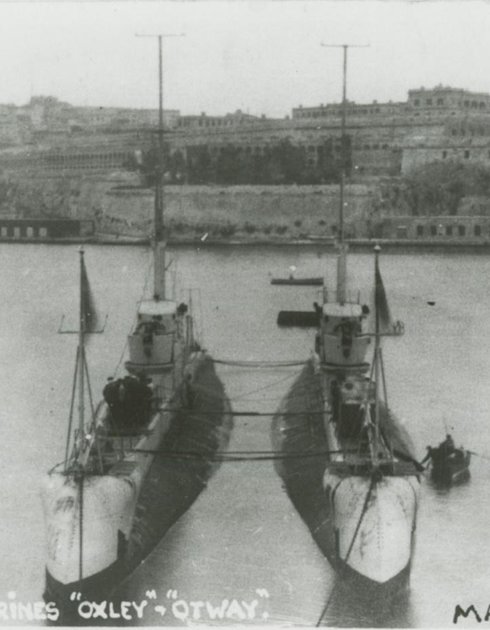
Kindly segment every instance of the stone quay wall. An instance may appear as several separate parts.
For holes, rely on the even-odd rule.
[[[164,220],[169,239],[186,241],[204,238],[226,241],[285,241],[333,238],[338,231],[339,186],[169,186],[164,187]],[[132,174],[116,172],[109,176],[88,176],[49,178],[5,179],[0,182],[0,220],[19,219],[68,219],[93,222],[95,237],[105,238],[146,239],[151,235],[154,195],[152,190],[140,186],[138,178]],[[349,239],[387,238],[392,239],[490,239],[490,204],[488,198],[463,198],[456,216],[438,217],[413,216],[397,187],[396,182],[378,180],[367,183],[346,185],[344,193],[344,234]]]
[[[338,228],[339,200],[339,186],[176,186],[164,187],[164,220],[172,238],[191,238],[207,233],[216,238],[246,235],[249,239],[258,236],[288,238],[298,238],[310,235],[322,237],[335,235]],[[59,178],[28,178],[21,181],[14,179],[3,182],[0,191],[0,218],[65,218],[94,221],[96,233],[129,237],[144,238],[150,234],[153,212],[154,190],[140,187],[137,178],[127,174],[116,174],[111,177],[84,176]],[[376,185],[356,185],[345,186],[344,205],[346,234],[355,237],[364,235],[369,208],[376,204]]]

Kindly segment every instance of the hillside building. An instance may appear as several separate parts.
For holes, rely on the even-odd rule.
[[[406,102],[397,102],[360,104],[348,101],[346,111],[346,131],[350,139],[351,177],[354,181],[368,177],[397,176],[429,161],[440,160],[467,160],[490,166],[490,95],[440,85],[430,89],[421,88],[409,90]],[[144,151],[155,143],[158,111],[126,108],[76,107],[52,97],[36,96],[26,106],[0,105],[0,168],[7,169],[25,168],[38,173],[102,171],[123,167],[139,151]],[[278,120],[239,111],[223,116],[183,115],[177,110],[164,110],[165,142],[171,152],[180,151],[185,161],[194,150],[205,149],[212,156],[225,152],[230,147],[243,154],[260,155],[280,142],[286,140],[305,151],[308,167],[315,168],[323,159],[327,146],[338,157],[340,153],[341,104],[330,103],[311,107],[297,106],[290,115]]]

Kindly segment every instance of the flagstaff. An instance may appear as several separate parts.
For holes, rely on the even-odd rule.
[[[83,440],[84,434],[84,403],[85,389],[84,385],[85,369],[85,353],[84,349],[85,337],[86,315],[86,301],[87,287],[83,285],[86,280],[86,275],[84,265],[84,250],[82,246],[79,251],[80,257],[80,308],[79,327],[78,364],[78,391],[79,431],[79,440]]]

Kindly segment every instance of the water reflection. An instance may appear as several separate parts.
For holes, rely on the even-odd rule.
[[[324,609],[316,623],[320,625],[339,627],[412,627],[416,626],[409,590],[403,591],[394,598],[388,600],[369,596],[359,591],[355,592],[337,577],[332,590],[328,595]]]

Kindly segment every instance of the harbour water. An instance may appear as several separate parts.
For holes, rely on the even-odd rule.
[[[289,499],[271,461],[223,462],[196,500],[117,593],[120,599],[149,602],[142,620],[131,622],[145,625],[228,624],[232,623],[316,625],[337,579]],[[78,258],[76,246],[8,244],[0,248],[0,436],[1,442],[0,601],[38,602],[44,586],[44,535],[39,492],[40,476],[63,457],[77,337],[56,334],[64,313],[63,329],[76,329],[78,301]],[[490,273],[490,257],[480,255],[392,253],[382,255],[381,268],[393,315],[405,321],[405,336],[385,341],[384,354],[390,408],[407,426],[421,460],[427,445],[441,442],[448,427],[456,442],[490,458],[490,293],[485,286]],[[291,264],[297,267],[296,275],[315,276],[325,271],[333,286],[335,255],[312,248],[206,248],[178,248],[171,251],[177,287],[192,288],[192,301],[203,343],[214,358],[226,361],[306,361],[314,344],[312,330],[278,329],[276,319],[279,309],[309,309],[318,296],[314,287],[271,287],[270,278],[288,275]],[[490,461],[474,456],[470,483],[442,492],[423,479],[410,595],[385,617],[352,605],[352,600],[336,601],[324,621],[339,626],[383,625],[411,627],[451,626],[456,605],[476,607],[483,619],[490,603],[490,534]],[[99,311],[109,315],[105,333],[92,337],[87,349],[93,393],[98,398],[107,378],[121,361],[124,345],[148,271],[149,252],[137,247],[90,246],[85,248],[87,268]],[[229,451],[271,451],[271,417],[302,367],[253,368],[218,363],[217,370],[235,412],[257,412],[268,415],[235,416]],[[367,300],[373,277],[374,257],[364,252],[349,258],[351,285],[364,289]],[[220,620],[209,611],[226,600],[242,602],[243,620],[238,613]],[[459,625],[477,625],[472,615]],[[16,620],[0,618],[0,625],[12,625]]]

